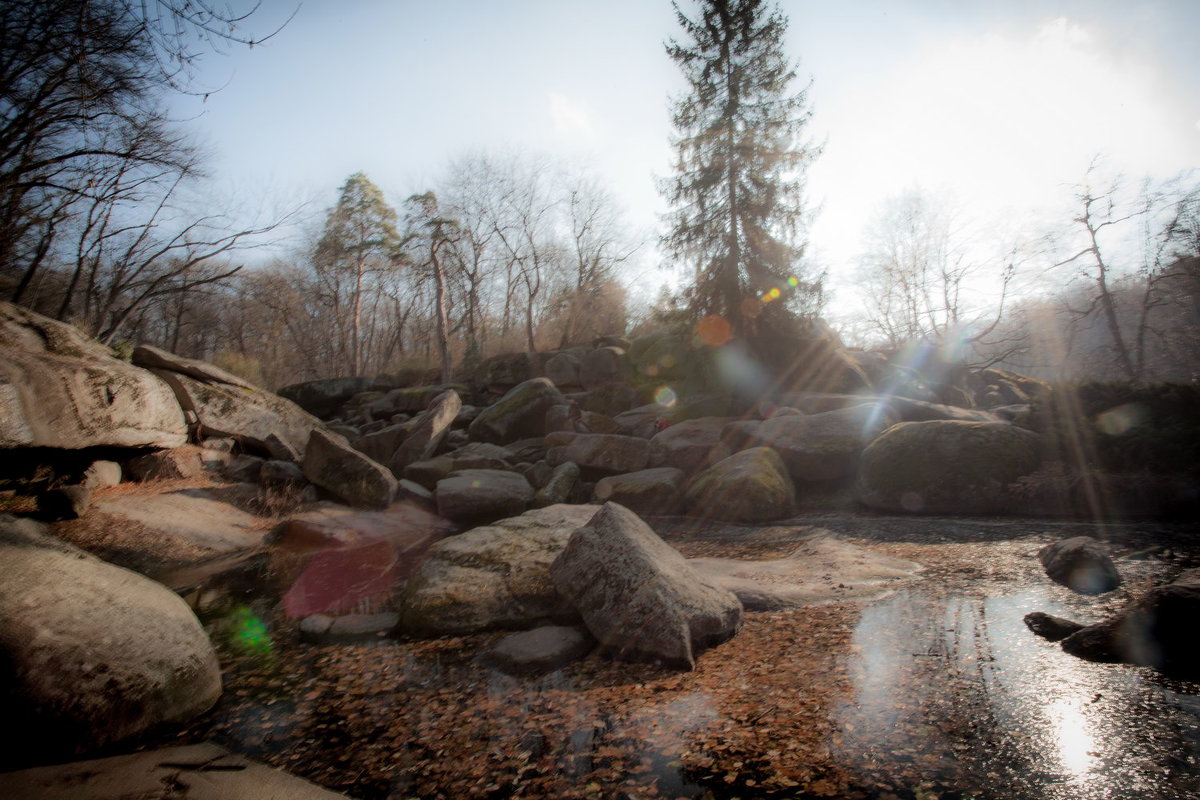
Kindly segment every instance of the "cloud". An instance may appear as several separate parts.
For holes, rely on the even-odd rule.
[[[550,92],[547,96],[549,104],[549,109],[555,133],[567,136],[578,134],[591,139],[595,134],[594,115],[586,106],[557,92]]]

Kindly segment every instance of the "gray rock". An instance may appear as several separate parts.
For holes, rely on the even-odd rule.
[[[204,466],[199,449],[192,446],[185,446],[166,450],[159,451],[134,458],[126,463],[124,472],[137,481],[192,479],[204,473]]]
[[[580,478],[580,468],[572,462],[566,462],[553,469],[552,473],[545,485],[536,491],[532,504],[535,509],[566,502],[575,484]]]
[[[1052,580],[1082,594],[1101,594],[1117,588],[1121,583],[1121,576],[1103,544],[1089,536],[1076,536],[1047,545],[1039,551],[1038,556],[1047,574]]]
[[[264,440],[265,448],[271,459],[300,463],[304,452],[290,441],[286,441],[274,432],[270,432]]]
[[[532,464],[522,473],[535,489],[541,489],[549,481],[554,472],[554,468],[550,466],[545,460],[540,460]]]
[[[580,387],[580,360],[572,354],[565,352],[560,352],[551,357],[545,364],[546,377],[558,387]]]
[[[587,655],[596,644],[590,634],[583,629],[573,626],[545,626],[510,635],[501,640],[485,657],[486,663],[509,674],[516,675],[542,674],[559,669]]]
[[[95,559],[50,537],[31,523],[0,516],[0,612],[0,659],[5,665],[5,725],[11,731],[19,731],[19,744],[32,750],[90,749],[140,734],[160,724],[184,721],[209,709],[221,693],[221,668],[206,633],[187,605],[169,589],[142,576]]]
[[[457,522],[484,522],[519,514],[527,509],[534,496],[534,491],[522,475],[511,471],[470,469],[457,471],[438,482],[434,493],[439,515]]]
[[[867,404],[812,415],[776,417],[762,421],[749,436],[751,445],[770,447],[777,452],[795,481],[821,481],[844,477],[852,472],[863,448],[898,420],[882,404]]]
[[[649,439],[670,425],[675,419],[676,411],[673,407],[656,403],[636,407],[617,414],[612,418],[624,434]]]
[[[396,501],[406,499],[416,502],[429,509],[435,508],[436,505],[432,491],[418,483],[407,479],[400,479],[397,484]]]
[[[256,482],[261,474],[261,469],[265,459],[255,456],[242,454],[235,457],[225,466],[223,473],[227,478],[236,482]]]
[[[450,390],[435,397],[428,408],[407,425],[408,433],[402,443],[386,462],[396,476],[400,476],[409,464],[429,458],[440,446],[462,406],[461,398],[457,392]]]
[[[393,456],[400,447],[408,433],[408,426],[400,423],[386,426],[373,432],[365,434],[354,442],[354,446],[367,457],[381,464],[388,464]],[[394,474],[401,475],[403,470],[398,473],[394,471]]]
[[[310,482],[334,494],[352,506],[371,508],[383,508],[392,502],[396,489],[396,479],[388,469],[355,450],[343,439],[315,428],[311,433],[305,452],[303,467],[304,474]]]
[[[627,508],[640,515],[663,515],[676,513],[680,509],[682,489],[685,477],[683,470],[671,467],[661,467],[613,476],[604,477],[597,482],[594,491],[595,500],[600,503],[614,502]]]
[[[321,614],[311,615],[302,619],[299,624],[300,639],[315,644],[342,644],[375,640],[384,637],[394,629],[399,621],[399,614],[394,612],[382,612],[373,614],[351,614],[336,616]]]
[[[690,514],[704,518],[733,522],[762,522],[788,517],[794,513],[795,491],[791,478],[778,454],[772,448],[758,447],[739,452],[719,462],[695,477],[685,489],[684,502]]]
[[[630,660],[655,660],[691,670],[700,651],[733,637],[741,625],[742,606],[733,594],[712,584],[688,566],[684,558],[662,540],[630,510],[609,502],[583,527],[573,533],[564,551],[551,565],[551,578],[556,589],[578,610],[587,627],[600,644],[620,658]]]
[[[157,369],[187,375],[198,380],[225,384],[252,390],[258,390],[255,385],[216,366],[203,361],[181,357],[159,348],[147,345],[139,345],[133,349],[132,361],[134,365],[148,369]]]
[[[648,440],[637,437],[608,434],[578,434],[571,437],[565,445],[548,448],[546,456],[547,462],[552,466],[574,461],[582,470],[605,474],[616,474],[638,471],[647,467],[650,453],[650,444]]]
[[[590,351],[582,360],[579,372],[579,381],[585,390],[593,390],[609,384],[627,382],[628,369],[625,351],[615,347],[601,347]]]
[[[266,488],[279,489],[301,489],[309,483],[300,467],[292,462],[275,460],[269,460],[262,463],[258,476],[260,484]]]
[[[334,414],[340,406],[357,394],[367,390],[371,384],[371,379],[364,377],[344,377],[317,380],[294,384],[280,388],[277,393],[282,397],[291,401],[308,413],[324,419]]]
[[[535,378],[516,385],[494,404],[483,410],[469,426],[468,431],[471,439],[504,445],[524,438],[543,436],[545,432],[545,417],[547,409],[551,406],[565,403],[565,399],[555,386],[547,378]]]
[[[723,417],[702,417],[677,423],[655,434],[651,440],[650,465],[656,467],[673,467],[689,474],[699,472],[733,453],[723,440],[724,429],[733,420]]]

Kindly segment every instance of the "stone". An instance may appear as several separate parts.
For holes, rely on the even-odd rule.
[[[112,533],[107,537],[115,547],[137,549],[151,536],[162,542],[158,551],[165,560],[172,560],[170,553],[174,551],[180,554],[179,560],[193,560],[198,557],[258,546],[264,536],[257,518],[225,500],[223,490],[192,488],[152,494],[124,494],[106,495],[96,498],[92,511],[109,516],[109,528],[118,529],[121,534],[114,539]]]
[[[627,508],[640,515],[666,515],[678,513],[681,503],[681,494],[686,474],[682,470],[672,467],[660,467],[605,477],[596,482],[594,497],[598,503],[614,502]]]
[[[590,351],[582,360],[579,372],[579,381],[585,390],[593,390],[609,384],[626,382],[628,369],[626,363],[625,351],[615,347],[602,347]]]
[[[1025,615],[1023,620],[1033,633],[1053,642],[1060,641],[1086,627],[1085,625],[1060,617],[1047,614],[1043,612],[1032,612]]]
[[[580,475],[580,468],[572,462],[566,462],[554,468],[550,476],[544,485],[536,491],[532,503],[533,507],[540,508],[561,503],[567,502],[571,492]]]
[[[650,445],[648,440],[637,437],[608,434],[576,434],[564,445],[547,449],[546,460],[552,467],[570,461],[578,464],[581,470],[604,474],[626,473],[645,469],[649,463]]]
[[[41,516],[47,520],[56,520],[75,519],[83,516],[91,504],[92,496],[92,490],[84,485],[75,485],[53,488],[41,493],[37,497],[37,506]]]
[[[313,615],[303,618],[299,624],[300,637],[304,641],[315,644],[345,644],[366,641],[377,640],[385,636],[395,628],[399,620],[399,614],[395,612],[381,612],[372,614],[350,614],[335,616],[320,614]]]
[[[460,396],[467,394],[469,389],[461,384],[440,384],[396,389],[388,392],[386,396],[387,401],[397,413],[418,413],[426,410],[435,399],[449,391],[453,391]]]
[[[566,403],[565,398],[547,378],[533,378],[515,386],[498,401],[481,412],[467,429],[471,439],[502,445],[525,438],[544,436],[546,411],[552,406]]]
[[[596,506],[557,505],[531,511],[444,539],[431,547],[425,560],[404,588],[400,631],[423,636],[461,635],[496,629],[524,629],[548,622],[565,623],[578,622],[578,613],[557,594],[549,575],[550,564],[561,553],[573,531],[587,523],[597,510]]]
[[[126,462],[125,471],[132,479],[142,482],[156,480],[174,480],[195,478],[204,473],[204,467],[199,448],[192,446],[184,446],[155,452],[136,457]]]
[[[1047,545],[1038,552],[1038,556],[1048,576],[1056,582],[1082,594],[1101,594],[1117,588],[1121,583],[1121,576],[1103,544],[1089,536],[1076,536]]]
[[[368,390],[372,382],[368,377],[339,377],[303,382],[282,387],[277,391],[278,395],[296,404],[306,412],[322,419],[330,417],[345,403],[358,393]]]
[[[795,488],[783,462],[773,448],[757,447],[739,452],[719,462],[695,477],[687,486],[684,496],[684,502],[689,514],[703,518],[732,522],[761,522],[784,518],[793,515],[795,504]]]
[[[883,511],[935,514],[940,513],[1005,513],[1022,507],[1011,494],[1011,484],[1038,469],[1042,449],[1041,436],[1009,424],[951,421],[897,423],[864,448],[859,464],[857,495],[867,507]]]
[[[578,610],[588,629],[603,648],[622,660],[656,660],[672,666],[693,669],[699,652],[733,637],[741,625],[742,605],[732,593],[709,582],[689,566],[683,556],[664,542],[632,511],[613,503],[606,503],[587,524],[572,534],[566,547],[551,566],[550,573],[555,588]]]
[[[427,508],[434,509],[436,505],[432,491],[418,483],[407,479],[400,479],[397,484],[396,500],[402,500],[407,499],[418,503]]]
[[[543,626],[528,631],[512,634],[504,638],[490,651],[485,655],[485,662],[491,666],[511,675],[537,675],[557,670],[587,655],[596,644],[587,631],[577,626]]]
[[[652,403],[627,410],[617,414],[613,418],[614,422],[618,425],[622,433],[626,435],[649,439],[670,426],[675,419],[676,412],[673,407],[657,403]]]
[[[457,392],[450,390],[438,395],[425,410],[407,425],[408,433],[399,447],[386,462],[396,476],[401,476],[405,467],[412,463],[429,458],[438,449],[462,406],[461,398]]]
[[[255,456],[242,454],[234,457],[223,470],[225,477],[236,482],[253,482],[258,480],[261,473],[262,464],[265,463],[265,459]]]
[[[534,497],[534,491],[525,478],[517,473],[504,470],[469,469],[455,471],[437,483],[434,493],[439,515],[456,522],[484,522],[519,514],[528,508]]]
[[[522,473],[534,488],[536,490],[541,489],[550,479],[554,473],[554,469],[545,460],[539,460],[528,467]]]
[[[279,490],[301,490],[309,483],[302,470],[297,464],[287,461],[269,460],[262,463],[259,473],[259,483],[264,487]]]
[[[382,464],[388,464],[405,439],[408,434],[408,426],[404,424],[396,424],[386,426],[374,432],[363,435],[354,442],[355,448],[371,459]],[[402,469],[399,473],[393,472],[398,475],[403,474]]]
[[[396,491],[396,480],[391,471],[355,450],[343,439],[316,428],[311,433],[302,463],[304,474],[310,482],[330,492],[354,507],[383,508],[391,503]]]
[[[134,365],[148,369],[156,369],[183,374],[202,381],[220,383],[252,390],[258,390],[255,385],[235,375],[212,364],[200,360],[181,357],[162,349],[143,344],[134,348],[131,361]]]
[[[122,468],[118,462],[105,460],[96,460],[83,473],[81,484],[90,489],[101,489],[119,485],[122,480]]]
[[[690,474],[701,471],[734,452],[723,442],[723,430],[733,420],[725,417],[699,417],[674,424],[655,434],[651,440],[650,465],[656,467],[673,467]]]
[[[211,708],[222,691],[220,664],[204,629],[184,601],[164,586],[135,573],[104,562],[55,539],[34,523],[2,515],[0,527],[0,660],[5,666],[5,748],[10,756],[14,749],[43,755],[96,748],[140,734],[162,724],[183,722]]]
[[[74,449],[105,446],[126,447],[176,447],[187,442],[186,418],[169,386],[151,373],[113,357],[109,349],[87,338],[79,330],[9,303],[0,303],[0,448],[39,447]]]
[[[794,481],[823,481],[845,477],[853,472],[862,449],[897,420],[883,404],[866,404],[811,415],[776,417],[762,421],[749,436],[750,445],[771,447],[780,457]]]
[[[271,459],[300,463],[303,456],[303,450],[290,441],[286,441],[274,432],[270,432],[264,440],[265,449]]]
[[[566,352],[560,352],[551,357],[545,364],[546,377],[558,387],[576,387],[581,386],[580,379],[580,373],[581,361],[575,356]]]

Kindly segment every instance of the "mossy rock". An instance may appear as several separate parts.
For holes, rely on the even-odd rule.
[[[692,480],[685,493],[684,503],[690,514],[708,519],[732,522],[762,522],[784,518],[793,515],[795,504],[795,490],[782,459],[775,451],[767,447],[755,447],[735,454],[718,462]]]

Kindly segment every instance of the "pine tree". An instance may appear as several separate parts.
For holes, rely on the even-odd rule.
[[[691,89],[673,103],[677,173],[663,187],[670,204],[672,229],[663,242],[678,262],[694,265],[694,282],[685,292],[693,315],[718,313],[732,324],[735,335],[751,333],[759,316],[785,313],[785,303],[804,314],[814,313],[821,300],[821,279],[800,274],[806,213],[803,195],[805,169],[820,149],[803,142],[802,135],[810,119],[805,90],[790,92],[796,71],[782,49],[787,20],[778,9],[769,9],[763,0],[701,0],[699,19],[692,20],[675,5],[677,17],[690,42],[668,41],[667,54],[681,67]]]

